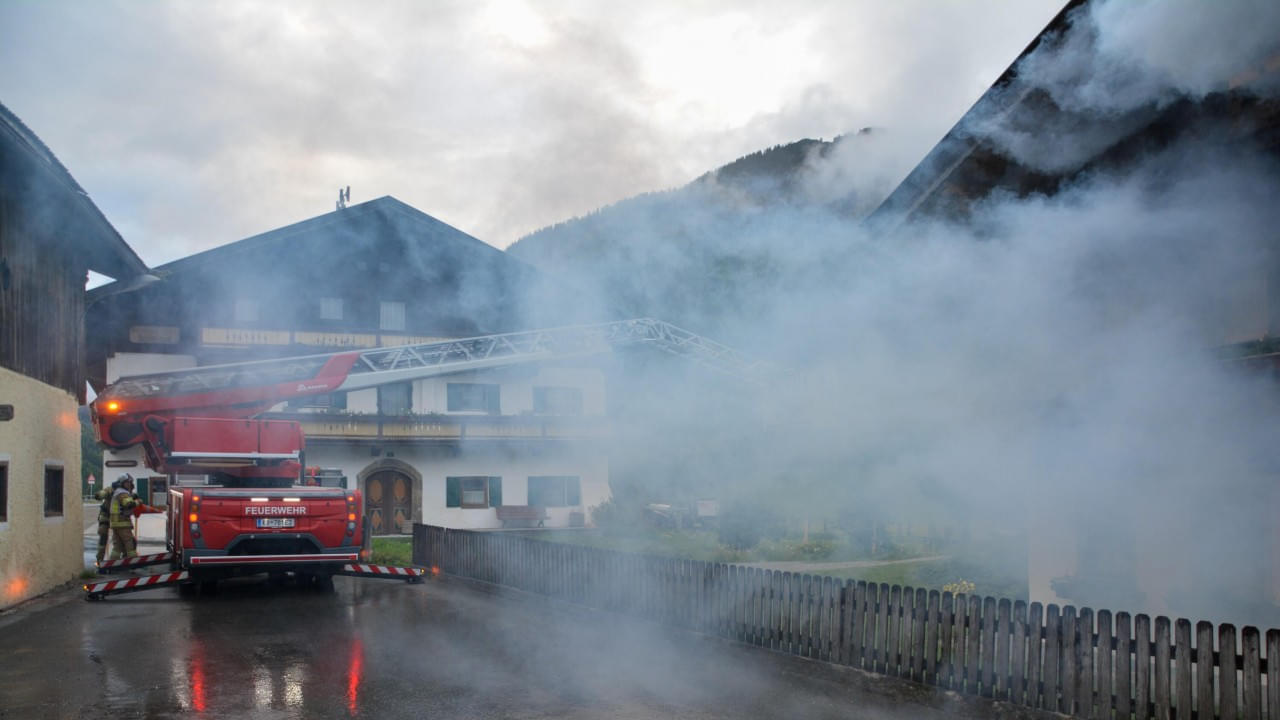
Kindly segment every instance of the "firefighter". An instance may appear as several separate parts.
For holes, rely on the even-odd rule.
[[[139,502],[139,498],[134,492],[134,479],[127,473],[120,476],[118,481],[119,487],[114,490],[110,500],[109,523],[113,539],[111,555],[111,560],[136,557],[137,553],[132,521],[133,509]]]
[[[120,486],[120,480],[116,479],[110,487],[104,487],[95,494],[95,498],[101,502],[97,519],[98,525],[98,541],[96,555],[96,563],[101,564],[104,559],[108,543],[110,531],[110,501],[113,494]]]

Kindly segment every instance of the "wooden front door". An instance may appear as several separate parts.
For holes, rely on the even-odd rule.
[[[412,514],[412,488],[410,478],[402,473],[392,470],[381,470],[367,477],[365,488],[366,521],[373,535],[402,534],[411,532]]]

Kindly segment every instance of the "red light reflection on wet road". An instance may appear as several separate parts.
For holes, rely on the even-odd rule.
[[[357,714],[359,686],[363,671],[363,653],[362,640],[357,636],[353,640],[348,672],[347,695],[349,713],[353,716]]]
[[[193,709],[202,713],[207,709],[206,694],[205,662],[203,646],[198,640],[193,642],[192,652],[190,660],[191,702]]]

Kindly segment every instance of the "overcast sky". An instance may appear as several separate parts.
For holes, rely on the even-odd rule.
[[[264,2],[75,2],[0,0],[0,99],[48,145],[142,258],[151,266],[331,211],[340,186],[350,185],[353,204],[389,194],[500,248],[537,229],[643,192],[672,188],[749,152],[807,137],[828,138],[869,125],[888,130],[921,157],[995,79],[1060,8],[1064,0],[848,0],[496,1]]]

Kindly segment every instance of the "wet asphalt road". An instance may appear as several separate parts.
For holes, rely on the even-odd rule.
[[[225,582],[215,596],[181,597],[171,587],[87,602],[70,588],[0,615],[0,718],[345,718],[926,718],[948,715],[958,709],[937,693],[870,678],[853,671],[663,629],[648,624],[452,580],[429,580],[422,584],[337,577],[333,592],[270,584],[261,578]]]

